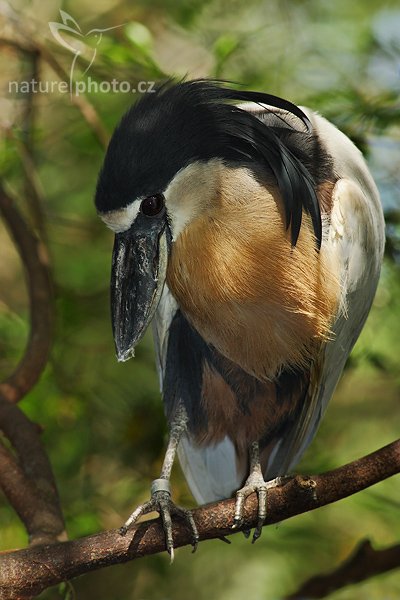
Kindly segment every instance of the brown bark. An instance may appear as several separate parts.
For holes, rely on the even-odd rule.
[[[20,214],[11,198],[0,185],[0,212],[14,240],[24,266],[27,280],[30,302],[30,333],[24,356],[12,374],[0,384],[0,393],[8,402],[18,402],[34,386],[41,374],[47,362],[52,338],[53,312],[53,297],[49,269],[49,261],[45,246],[32,233]]]
[[[163,532],[159,522],[154,520],[136,525],[123,538],[116,529],[77,540],[7,553],[0,556],[0,588],[3,592],[3,598],[12,599],[29,597],[52,585],[90,571],[162,551],[165,547]],[[281,487],[270,490],[268,497],[268,515],[266,524],[275,523],[339,500],[368,487],[388,477],[400,472],[400,439],[369,455],[332,471],[311,478],[296,476]],[[232,530],[235,500],[230,499],[195,509],[194,516],[201,540],[210,539],[232,534]],[[254,494],[248,498],[245,507],[243,530],[255,525],[257,518],[257,500]],[[190,533],[185,526],[174,522],[174,541],[176,548],[190,543]]]
[[[31,544],[40,544],[65,538],[64,523],[56,485],[49,460],[40,440],[40,428],[29,420],[16,404],[22,398],[31,390],[38,380],[46,365],[52,339],[53,309],[53,299],[46,248],[32,233],[11,198],[0,185],[0,212],[12,235],[24,266],[27,280],[30,304],[30,333],[27,345],[23,356],[13,373],[0,384],[0,429],[11,444],[11,449],[6,448],[0,441],[0,486],[27,529]]]

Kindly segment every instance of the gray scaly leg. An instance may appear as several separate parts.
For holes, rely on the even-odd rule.
[[[132,513],[120,530],[121,535],[125,535],[131,525],[135,523],[139,517],[153,511],[159,512],[162,520],[166,543],[166,548],[171,558],[171,563],[174,558],[174,552],[172,530],[172,516],[175,516],[187,522],[192,534],[193,553],[196,550],[199,538],[197,528],[193,518],[192,511],[176,506],[171,499],[170,478],[171,472],[179,442],[183,433],[186,431],[188,418],[185,409],[180,405],[176,411],[175,416],[171,423],[169,440],[160,475],[160,477],[152,482],[151,489],[151,499],[147,502],[137,507]]]
[[[253,442],[250,447],[250,473],[243,487],[236,492],[236,502],[233,529],[239,528],[243,522],[243,511],[244,503],[247,497],[255,491],[258,496],[258,518],[256,527],[254,531],[252,542],[253,543],[260,537],[267,514],[267,490],[282,484],[282,478],[278,477],[277,478],[267,482],[264,479],[260,463],[259,448],[258,442]],[[250,534],[249,530],[245,530],[246,538]]]

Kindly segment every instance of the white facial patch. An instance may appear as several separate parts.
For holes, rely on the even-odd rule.
[[[165,197],[166,207],[171,227],[172,237],[174,241],[189,223],[205,211],[208,206],[213,205],[218,190],[221,173],[224,169],[223,160],[215,158],[206,162],[196,161],[178,171],[163,193]],[[139,197],[126,207],[109,212],[99,213],[100,218],[116,234],[126,231],[132,226],[139,212],[141,203],[144,197]]]
[[[104,213],[99,213],[100,217],[107,226],[115,233],[120,233],[129,229],[134,222],[139,212],[141,203],[141,199],[137,199],[126,207]]]
[[[213,204],[219,185],[219,180],[222,162],[222,159],[212,159],[207,162],[197,161],[181,169],[175,176],[169,184],[164,193],[166,201],[167,210],[172,226],[172,236],[174,241],[190,222],[194,220],[197,216],[203,213],[207,207]]]

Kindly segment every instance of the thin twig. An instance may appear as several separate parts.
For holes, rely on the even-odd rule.
[[[78,108],[86,122],[92,130],[100,144],[103,148],[107,148],[110,136],[102,122],[94,107],[83,94],[72,93],[70,96],[71,102]],[[41,56],[48,64],[56,74],[60,77],[61,81],[69,81],[69,75],[61,64],[47,49],[44,45],[39,45],[38,48]]]
[[[22,125],[22,144],[16,139],[14,140],[20,156],[25,176],[25,189],[24,191],[34,228],[43,242],[47,241],[46,237],[44,214],[43,215],[44,197],[42,188],[35,165],[34,144],[34,134],[36,111],[35,94],[31,91],[26,96],[24,103],[24,107]],[[37,81],[39,78],[39,59],[40,55],[38,51],[26,53],[29,64],[29,71],[28,80],[33,80]]]
[[[369,540],[364,540],[358,546],[348,559],[341,565],[331,573],[315,576],[306,581],[298,590],[286,598],[286,600],[317,599],[326,597],[333,592],[349,585],[361,582],[376,575],[381,574],[400,567],[400,543],[391,547],[379,550],[374,549]]]
[[[8,599],[23,598],[39,592],[54,584],[93,570],[163,551],[166,547],[159,519],[134,526],[123,538],[116,529],[73,541],[7,553],[0,556],[0,589],[6,590]],[[339,500],[400,472],[400,439],[367,456],[327,473],[310,478],[295,477],[283,486],[269,490],[267,524],[275,523]],[[232,526],[234,522],[234,498],[195,509],[194,516],[201,540],[216,538],[232,534]],[[257,519],[257,499],[255,493],[246,500],[242,530],[255,526]],[[174,545],[178,547],[189,544],[191,535],[184,525],[174,522]]]
[[[42,186],[35,163],[31,147],[27,143],[22,143],[13,135],[13,131],[9,129],[8,134],[12,139],[19,156],[26,182],[24,193],[30,210],[30,214],[35,231],[39,234],[40,239],[43,243],[47,243],[47,235],[45,229],[43,208],[44,204],[44,195]]]
[[[69,75],[62,65],[48,50],[45,45],[41,44],[36,40],[31,40],[26,45],[16,39],[0,38],[0,46],[8,46],[18,51],[25,53],[29,53],[36,54],[42,58],[51,68],[62,81],[69,82]],[[108,144],[110,136],[96,110],[83,93],[78,94],[74,93],[69,96],[71,103],[77,107],[85,121],[93,132],[96,138],[102,147],[106,148]]]

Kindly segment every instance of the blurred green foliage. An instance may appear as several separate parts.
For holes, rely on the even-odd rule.
[[[117,27],[105,33],[88,74],[83,75],[92,55],[82,52],[74,77],[79,80],[150,82],[169,76],[216,76],[283,96],[321,111],[347,134],[367,153],[388,217],[387,257],[374,307],[317,436],[297,470],[308,474],[335,467],[369,452],[399,437],[400,289],[399,275],[400,105],[400,8],[398,3],[369,0],[326,2],[322,0],[247,0],[192,0],[139,2],[100,0],[95,7],[86,0],[59,3],[17,0],[12,5],[16,18],[13,31],[21,40],[42,44],[68,75],[73,55],[52,39],[47,22],[60,20],[59,7],[71,14],[84,30]],[[115,360],[110,326],[108,289],[112,235],[96,217],[92,199],[103,152],[92,118],[89,123],[67,93],[10,95],[7,81],[30,79],[37,68],[43,80],[59,80],[48,61],[41,59],[36,67],[31,55],[2,46],[1,67],[1,173],[29,221],[36,223],[25,180],[33,176],[41,202],[41,218],[51,253],[56,295],[56,327],[52,357],[40,382],[21,405],[29,416],[44,426],[43,438],[56,473],[70,537],[77,537],[121,524],[135,504],[148,498],[150,482],[158,473],[163,454],[166,431],[149,334],[138,348],[135,360],[119,365]],[[360,539],[368,537],[378,546],[387,546],[400,540],[399,512],[400,482],[398,476],[344,501],[267,529],[255,547],[236,534],[230,547],[215,541],[203,543],[194,557],[188,549],[179,549],[173,569],[163,554],[88,575],[72,583],[77,598],[104,600],[186,600],[189,592],[195,598],[274,600],[294,590],[308,576],[331,569],[345,558]],[[8,376],[23,350],[28,330],[26,294],[19,260],[5,229],[0,229],[0,377]],[[395,572],[330,595],[333,600],[400,598],[400,576]],[[82,100],[90,102],[109,133],[138,94],[89,92]],[[0,551],[25,545],[25,532],[4,498],[0,498]],[[173,477],[174,499],[189,506],[194,504],[177,465]],[[69,585],[43,593],[43,600],[74,596]],[[7,34],[11,17],[1,2],[2,27]],[[24,162],[24,147],[32,152],[34,167]]]

